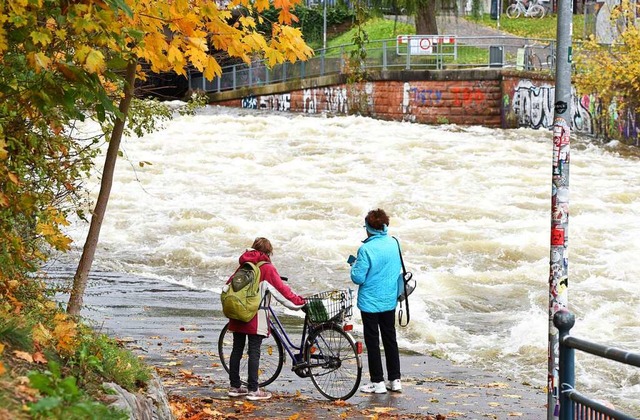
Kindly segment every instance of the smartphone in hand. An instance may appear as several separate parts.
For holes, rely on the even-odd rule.
[[[356,261],[356,257],[352,255],[349,255],[348,260],[347,258],[347,263],[350,265],[354,265],[352,264]]]

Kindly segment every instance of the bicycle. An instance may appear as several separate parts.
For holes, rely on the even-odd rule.
[[[527,7],[522,0],[516,0],[516,2],[508,6],[506,10],[506,13],[509,18],[518,18],[521,14],[526,17],[539,18],[543,18],[546,12],[544,7],[538,4],[534,0],[530,0]]]
[[[346,400],[354,395],[360,383],[362,374],[362,343],[355,341],[349,332],[354,327],[345,321],[352,316],[352,305],[353,295],[350,289],[321,292],[306,298],[305,315],[300,343],[296,346],[287,333],[285,327],[271,306],[268,306],[270,335],[263,340],[261,347],[259,379],[259,386],[264,387],[275,381],[280,374],[285,361],[285,349],[292,362],[292,371],[301,378],[310,377],[314,385],[323,396],[331,400]],[[225,370],[229,373],[229,359],[233,344],[233,333],[228,331],[228,323],[221,331],[218,342],[219,357]],[[242,384],[247,385],[247,369],[248,357],[246,353],[242,357],[240,368]]]
[[[534,51],[535,45],[525,45],[524,47],[525,53],[525,57],[524,68],[529,71],[534,70],[542,70],[542,63],[539,57]]]

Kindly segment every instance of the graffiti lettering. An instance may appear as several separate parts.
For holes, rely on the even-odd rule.
[[[553,124],[555,93],[555,87],[550,85],[535,86],[530,80],[521,80],[515,89],[512,104],[512,109],[516,116],[519,126],[534,128],[551,128]],[[593,115],[596,115],[596,104],[592,96],[586,95],[581,97],[576,94],[575,88],[572,87],[572,96],[571,107],[569,117],[572,129],[578,132],[589,134],[593,134],[595,129],[593,125]]]
[[[337,87],[329,88],[329,87],[324,89],[324,93],[326,101],[326,106],[325,110],[328,112],[345,114],[349,113],[348,112],[347,89],[343,87]]]
[[[555,87],[550,85],[540,86],[534,86],[528,79],[520,82],[516,88],[512,102],[513,110],[517,117],[519,125],[534,128],[548,128],[552,127],[554,114],[553,105],[555,94]]]
[[[347,88],[343,87],[328,87],[323,89],[317,89],[315,88],[303,90],[303,112],[313,114],[321,112],[325,112],[343,114],[348,114]],[[324,103],[324,107],[319,104]]]
[[[250,96],[242,98],[242,108],[251,109],[257,109],[257,98],[254,96]]]
[[[291,97],[290,93],[284,93],[286,94],[274,95],[260,96],[259,109],[264,110],[286,111],[290,111],[291,105]]]
[[[453,92],[454,96],[453,101],[453,105],[458,107],[463,106],[470,106],[478,103],[482,104],[485,100],[485,92],[481,90],[474,88],[470,88],[466,87],[466,88],[457,89]]]
[[[442,92],[439,90],[428,89],[410,88],[409,91],[413,98],[415,102],[422,106],[432,106],[436,105],[440,103],[442,99]]]

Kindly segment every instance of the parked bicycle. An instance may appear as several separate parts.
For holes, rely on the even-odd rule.
[[[362,343],[355,341],[349,332],[354,327],[346,322],[352,315],[353,292],[349,289],[322,292],[305,298],[306,302],[304,309],[305,315],[300,342],[297,346],[287,333],[285,327],[272,307],[268,308],[270,314],[269,319],[270,335],[262,341],[260,361],[259,386],[263,387],[275,381],[280,374],[285,361],[285,349],[292,362],[292,371],[301,378],[310,377],[314,385],[322,395],[331,400],[345,400],[353,396],[357,390],[361,380],[362,370]],[[219,357],[225,370],[229,373],[229,360],[233,345],[233,333],[228,330],[227,324],[220,333],[218,344]],[[242,384],[247,385],[247,371],[248,355],[242,357],[240,369]]]
[[[546,11],[544,7],[540,5],[534,0],[530,0],[525,4],[523,0],[517,0],[506,8],[506,13],[509,18],[517,18],[521,16],[519,15],[524,15],[524,17],[541,18],[545,16]]]

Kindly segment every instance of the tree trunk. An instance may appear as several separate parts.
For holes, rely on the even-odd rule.
[[[419,0],[417,4],[415,20],[416,32],[417,35],[438,35],[438,30],[436,16],[436,0]]]
[[[90,227],[77,270],[74,278],[73,285],[67,308],[67,312],[72,315],[79,315],[82,305],[89,274],[94,258],[100,232],[111,190],[115,166],[127,116],[134,90],[137,63],[134,61],[129,63],[127,67],[124,91],[124,96],[119,105],[120,117],[116,119],[109,143],[102,175],[101,185],[96,204],[91,220]]]

